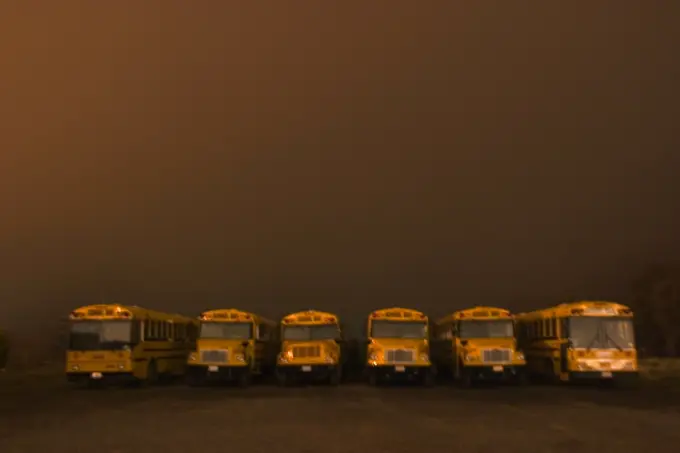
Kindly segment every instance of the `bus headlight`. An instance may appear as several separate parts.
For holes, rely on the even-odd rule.
[[[425,353],[421,353],[419,357],[420,361],[426,362],[429,361],[429,354]]]
[[[279,354],[279,362],[283,363],[287,363],[293,359],[293,355],[292,351],[288,350]]]
[[[197,354],[194,352],[193,352],[189,354],[189,361],[196,361],[197,359]]]
[[[245,359],[244,354],[240,353],[236,353],[238,354],[234,354],[234,359],[238,362],[245,362]]]
[[[71,368],[72,371],[79,371],[80,369],[81,368],[77,365],[73,365]]]
[[[466,354],[464,357],[464,360],[467,362],[471,362],[476,360],[478,358],[474,355],[470,354]]]
[[[516,360],[523,361],[525,360],[525,356],[523,352],[521,351],[517,351],[516,354]]]
[[[334,358],[330,355],[326,355],[325,358],[325,362],[328,363],[334,363]]]
[[[368,357],[368,360],[371,361],[377,361],[378,359],[378,354],[375,352],[371,352]]]

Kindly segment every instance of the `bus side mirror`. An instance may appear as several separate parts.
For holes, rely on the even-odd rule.
[[[467,346],[468,344],[468,340],[461,340],[461,345],[463,346]]]
[[[245,348],[248,347],[250,343],[248,341],[244,341],[240,344]]]
[[[343,342],[343,340],[338,338],[337,337],[334,341],[338,344],[344,343]]]
[[[369,345],[373,342],[372,341],[367,339],[366,341],[365,339],[365,344],[368,345]]]

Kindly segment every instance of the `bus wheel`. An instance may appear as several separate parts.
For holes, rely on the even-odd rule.
[[[252,374],[251,374],[250,370],[246,370],[240,374],[238,378],[238,383],[239,387],[246,388],[244,387],[249,387],[251,383]]]
[[[371,369],[368,372],[368,379],[369,385],[374,386],[378,386],[380,383],[380,381],[377,370]]]
[[[197,372],[191,371],[186,375],[186,381],[189,386],[194,387],[200,387],[204,385],[205,383],[205,377]]]
[[[514,384],[518,386],[526,386],[528,383],[529,379],[526,371],[525,370],[522,370],[518,371],[514,378]]]
[[[147,366],[146,381],[147,385],[156,385],[159,380],[159,376],[157,366],[155,361],[151,360]]]
[[[423,377],[423,385],[426,387],[433,387],[435,384],[435,374],[433,370],[431,369],[427,369],[424,374]]]
[[[277,370],[276,374],[277,382],[280,387],[285,387],[289,386],[290,382],[290,381],[286,372],[279,370]]]
[[[342,370],[340,366],[339,365],[336,369],[331,372],[329,379],[330,385],[335,386],[341,385],[340,384],[342,380]]]
[[[471,371],[466,369],[461,366],[460,371],[460,376],[459,383],[461,387],[466,388],[470,388],[473,386],[474,382],[473,378],[472,373]]]

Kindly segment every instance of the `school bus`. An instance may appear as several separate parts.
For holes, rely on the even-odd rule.
[[[367,325],[367,355],[366,368],[370,385],[376,385],[386,380],[401,378],[409,380],[419,380],[427,386],[433,385],[435,374],[430,358],[429,338],[429,320],[426,315],[416,310],[394,307],[374,311],[369,315]]]
[[[518,315],[518,335],[521,346],[527,355],[528,369],[532,375],[556,382],[587,380],[613,383],[634,381],[638,373],[637,353],[633,325],[633,311],[625,305],[606,301],[582,301],[562,304],[549,308]]]
[[[242,386],[248,386],[254,376],[262,375],[268,368],[272,368],[274,364],[272,356],[272,342],[277,338],[277,324],[258,315],[233,308],[204,311],[199,317],[200,325],[196,351],[190,353],[188,359],[188,371],[187,375],[190,385],[200,385],[209,380],[235,380]]]
[[[70,327],[66,365],[66,373],[69,381],[78,383],[111,382],[149,384],[183,375],[186,367],[186,358],[194,343],[197,325],[196,321],[188,317],[149,310],[140,307],[117,304],[102,304],[80,307],[70,313]]]
[[[478,306],[448,314],[433,325],[433,334],[437,345],[434,359],[440,371],[445,372],[466,387],[480,380],[508,381],[520,383],[524,383],[526,362],[524,355],[517,347],[513,317],[509,310],[495,307]]]
[[[346,359],[343,330],[338,315],[314,310],[309,310],[289,314],[282,319],[280,325],[281,346],[277,361],[276,374],[279,384],[284,386],[294,382],[301,378],[307,378],[317,381],[326,381],[332,385],[339,385],[343,377],[343,370]]]

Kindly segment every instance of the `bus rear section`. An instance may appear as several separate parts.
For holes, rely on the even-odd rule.
[[[346,357],[342,331],[338,317],[334,314],[311,310],[290,314],[282,319],[280,325],[281,348],[277,358],[276,371],[277,379],[280,385],[284,386],[303,381],[326,382],[332,385],[339,385],[343,378],[343,370]]]
[[[86,384],[105,383],[117,383],[152,384],[159,381],[183,375],[186,367],[186,356],[190,348],[191,326],[192,320],[176,315],[155,312],[138,307],[111,304],[81,307],[73,311],[70,316],[70,328],[66,362],[66,375],[70,382]]]
[[[429,337],[429,324],[427,316],[419,311],[401,308],[391,308],[373,311],[369,316],[367,325],[366,370],[370,384],[375,385],[385,382],[400,380],[405,381],[417,381],[429,386],[434,384],[435,372],[430,359]]]
[[[508,310],[494,307],[475,307],[458,311],[441,319],[436,323],[435,332],[438,343],[437,363],[440,364],[440,369],[446,369],[453,379],[465,386],[469,386],[477,382],[503,382],[524,383],[526,375],[526,363],[524,353],[519,350],[516,339],[513,316]]]
[[[547,309],[520,315],[519,320],[522,341],[525,345],[529,369],[534,376],[556,382],[595,382],[607,384],[631,384],[636,382],[638,377],[638,364],[633,323],[633,311],[628,307],[617,303],[600,301],[583,301],[560,305]]]
[[[236,382],[241,386],[248,386],[254,377],[261,375],[267,368],[267,350],[271,345],[276,324],[254,314],[234,309],[221,309],[207,311],[201,314],[199,332],[195,350],[189,354],[187,376],[190,385],[202,385],[209,382]]]

